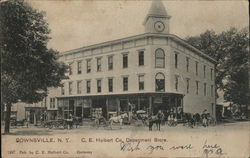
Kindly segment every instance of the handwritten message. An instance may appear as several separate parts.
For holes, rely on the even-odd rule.
[[[190,157],[190,153],[195,153],[196,156],[206,158],[212,157],[216,157],[220,158],[228,156],[228,150],[225,150],[224,145],[212,139],[199,139],[199,141],[183,141],[177,138],[159,137],[104,137],[96,137],[92,136],[86,137],[43,137],[28,137],[22,136],[20,137],[14,137],[12,144],[5,152],[8,156],[6,157],[30,157],[34,156],[43,157],[54,157],[52,156],[68,157],[72,156],[79,157],[85,156],[93,157],[97,156],[101,153],[109,152],[113,152],[109,154],[131,155],[130,156],[136,155],[140,155],[152,157],[158,156],[175,155],[186,157]],[[189,140],[195,140],[194,138]]]

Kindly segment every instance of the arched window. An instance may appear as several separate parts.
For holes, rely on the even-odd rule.
[[[155,85],[156,91],[163,92],[165,91],[165,77],[163,73],[157,73],[155,77]]]
[[[165,68],[165,54],[163,49],[159,48],[157,50],[156,48],[155,55],[155,67],[158,68]]]

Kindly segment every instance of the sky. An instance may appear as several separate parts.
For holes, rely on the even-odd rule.
[[[127,37],[144,33],[143,21],[151,5],[151,1],[139,0],[86,0],[27,0],[32,6],[40,11],[45,11],[46,15],[45,18],[49,24],[49,28],[51,29],[51,39],[47,47],[55,49],[61,52],[81,47],[121,38]],[[244,0],[218,1],[204,1],[192,0],[184,1],[180,0],[172,1],[163,1],[168,14],[171,16],[170,25],[170,33],[178,36],[182,38],[189,36],[195,36],[207,30],[213,30],[218,33],[227,30],[231,27],[235,27],[239,29],[249,26],[248,1]]]

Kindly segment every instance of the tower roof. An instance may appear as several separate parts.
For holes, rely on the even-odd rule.
[[[148,16],[162,16],[167,17],[168,15],[163,3],[162,2],[161,0],[153,0],[149,11],[147,15]]]
[[[145,18],[144,23],[145,25],[146,20],[147,22],[148,17],[163,17],[170,18],[170,16],[168,15],[163,3],[162,2],[161,0],[152,0],[151,6],[147,15]]]

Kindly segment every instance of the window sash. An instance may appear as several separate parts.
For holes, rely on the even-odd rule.
[[[72,90],[73,86],[72,88],[73,82],[69,82],[69,94],[72,94],[72,91],[73,89]]]
[[[189,58],[187,56],[186,61],[186,71],[189,72]]]
[[[143,66],[144,64],[144,51],[140,51],[139,54],[139,66]]]
[[[165,91],[165,79],[156,79],[156,91]]]
[[[205,79],[206,75],[206,68],[205,64],[203,68],[204,74],[205,75],[203,75]]]
[[[206,96],[206,83],[204,83],[204,96]]]
[[[178,54],[175,54],[175,68],[178,68]]]
[[[196,93],[198,96],[199,92],[199,83],[200,82],[196,81]]]
[[[129,55],[125,54],[123,56],[123,68],[127,68],[128,66],[128,56]]]
[[[198,75],[198,62],[196,62],[196,75]]]
[[[79,81],[77,83],[77,93],[80,94],[82,93],[82,83],[83,82]]]
[[[112,70],[113,68],[113,56],[109,56],[108,59],[108,70]]]
[[[108,82],[109,92],[113,92],[113,79],[108,79]]]
[[[91,81],[87,81],[86,84],[87,93],[90,93],[91,91]]]
[[[82,62],[80,61],[78,62],[77,63],[77,68],[78,74],[81,74],[82,72]]]
[[[144,90],[144,75],[139,76],[139,80],[138,78],[139,82],[139,90]]]
[[[210,75],[212,81],[213,79],[213,69],[211,69],[211,77]]]
[[[212,84],[211,86],[211,96],[215,95],[214,94],[214,89]]]
[[[97,58],[97,70],[98,72],[101,71],[101,58]]]
[[[91,71],[91,60],[87,60],[87,73],[90,73]]]
[[[178,76],[176,76],[175,79],[175,90],[178,91]]]
[[[101,92],[101,80],[97,80],[97,92]]]
[[[123,90],[126,91],[128,90],[128,79],[129,78],[125,77],[123,79]]]
[[[73,73],[73,68],[72,67],[73,63],[70,63],[69,66],[69,75],[72,75]]]
[[[156,58],[156,68],[164,68],[165,66],[165,59],[163,58]]]

